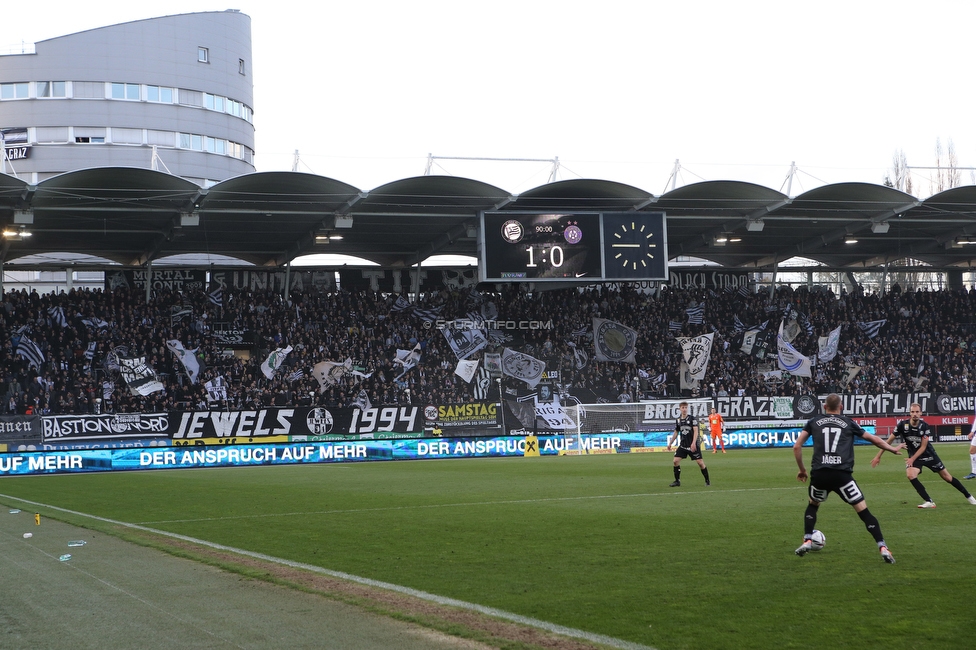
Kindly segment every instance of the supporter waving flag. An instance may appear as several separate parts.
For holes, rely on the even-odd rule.
[[[278,348],[271,352],[264,362],[261,365],[262,372],[266,378],[271,379],[274,375],[276,371],[280,368],[288,354],[294,349],[290,345],[284,348]]]
[[[878,320],[865,322],[857,322],[858,327],[869,339],[873,339],[877,337],[881,329],[886,323],[888,319],[882,319]]]

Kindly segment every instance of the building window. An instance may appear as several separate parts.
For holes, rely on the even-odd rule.
[[[75,136],[75,143],[82,144],[104,144],[105,140],[105,136]]]
[[[205,47],[198,47],[198,62],[209,63],[209,49]]]
[[[56,81],[52,82],[36,82],[36,96],[39,98],[62,98],[66,97],[66,82],[62,81]]]
[[[244,75],[246,75],[246,68],[244,59],[239,59],[239,74]]]
[[[112,99],[136,100],[140,99],[140,84],[122,83],[111,83],[111,95]]]
[[[150,85],[146,87],[147,93],[147,101],[152,102],[169,103],[173,103],[174,99],[174,88],[162,87]]]
[[[0,84],[0,100],[23,99],[27,99],[29,96],[29,85],[26,81],[22,83],[12,83]]]

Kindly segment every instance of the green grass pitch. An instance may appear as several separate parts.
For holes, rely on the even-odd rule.
[[[667,488],[672,479],[670,454],[429,461],[48,476],[0,479],[1,493],[399,584],[664,649],[701,648],[966,647],[970,646],[973,537],[976,509],[933,473],[921,477],[939,508],[917,510],[918,497],[904,476],[903,462],[888,455],[877,470],[868,465],[874,448],[861,448],[855,474],[898,562],[886,566],[859,518],[835,494],[821,507],[818,527],[828,536],[825,550],[799,558],[793,554],[801,539],[806,486],[797,483],[791,450],[732,451],[726,455],[706,455],[713,486],[706,488],[694,462],[683,461],[682,488]],[[968,472],[968,459],[963,445],[941,445],[942,458],[957,477]]]

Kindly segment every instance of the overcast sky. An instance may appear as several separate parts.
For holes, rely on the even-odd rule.
[[[259,171],[291,169],[294,149],[300,150],[303,169],[366,189],[424,172],[427,155],[560,159],[559,178],[591,177],[621,181],[660,195],[677,158],[681,160],[680,185],[703,180],[745,180],[780,189],[794,159],[800,171],[791,191],[794,195],[826,182],[858,181],[880,182],[896,148],[904,148],[910,165],[933,165],[936,138],[953,139],[961,166],[976,165],[972,30],[976,22],[976,3],[962,1],[670,2],[563,1],[340,2],[244,1],[226,6],[176,0],[131,2],[9,2],[4,4],[0,49],[115,23],[176,13],[237,8],[251,16],[255,91],[256,163]],[[439,161],[434,172],[477,178],[517,194],[547,181],[549,163],[482,163]],[[913,174],[924,198],[930,194],[927,170]],[[962,172],[963,183],[972,183],[970,171]]]

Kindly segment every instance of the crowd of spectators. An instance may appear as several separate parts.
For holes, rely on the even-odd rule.
[[[976,291],[902,291],[896,286],[884,295],[781,288],[772,296],[767,288],[747,292],[593,287],[525,293],[513,284],[501,292],[447,289],[423,295],[408,308],[396,295],[344,291],[293,293],[287,302],[280,294],[224,291],[222,305],[213,304],[206,293],[155,292],[148,305],[142,292],[77,290],[44,296],[19,290],[5,293],[0,308],[0,394],[3,413],[77,413],[315,405],[348,406],[365,393],[372,404],[449,404],[475,401],[478,381],[468,383],[455,374],[457,359],[437,325],[422,315],[450,321],[472,313],[516,323],[532,321],[535,325],[490,331],[490,345],[470,358],[509,346],[547,362],[547,369],[559,369],[562,388],[616,401],[654,395],[792,395],[802,392],[970,392],[974,382]],[[765,359],[741,351],[743,326],[776,329],[783,318],[804,323],[792,344],[802,353],[816,358],[819,338],[841,325],[839,352],[832,361],[815,366],[811,379],[777,375],[775,348]],[[638,331],[636,365],[593,361],[592,318],[614,320]],[[706,378],[693,390],[680,391],[678,377],[681,350],[675,337],[716,332]],[[142,357],[158,373],[165,389],[143,397],[130,393],[112,362],[121,354]],[[315,363],[348,360],[366,377],[351,374],[323,391],[310,370]],[[192,383],[165,343],[177,338],[204,364],[198,381]],[[287,345],[294,349],[271,380],[259,368],[271,350]],[[243,349],[229,350],[214,339],[215,328],[248,332],[249,342]],[[225,377],[227,402],[209,403],[204,383],[218,376]],[[22,336],[34,341],[44,356],[38,368],[15,350]],[[423,355],[417,366],[405,372],[396,359],[397,350],[411,350],[419,344]],[[885,320],[875,338],[869,338],[856,323]],[[687,308],[704,305],[703,324],[688,324]],[[505,388],[526,391],[525,383],[506,376]]]

